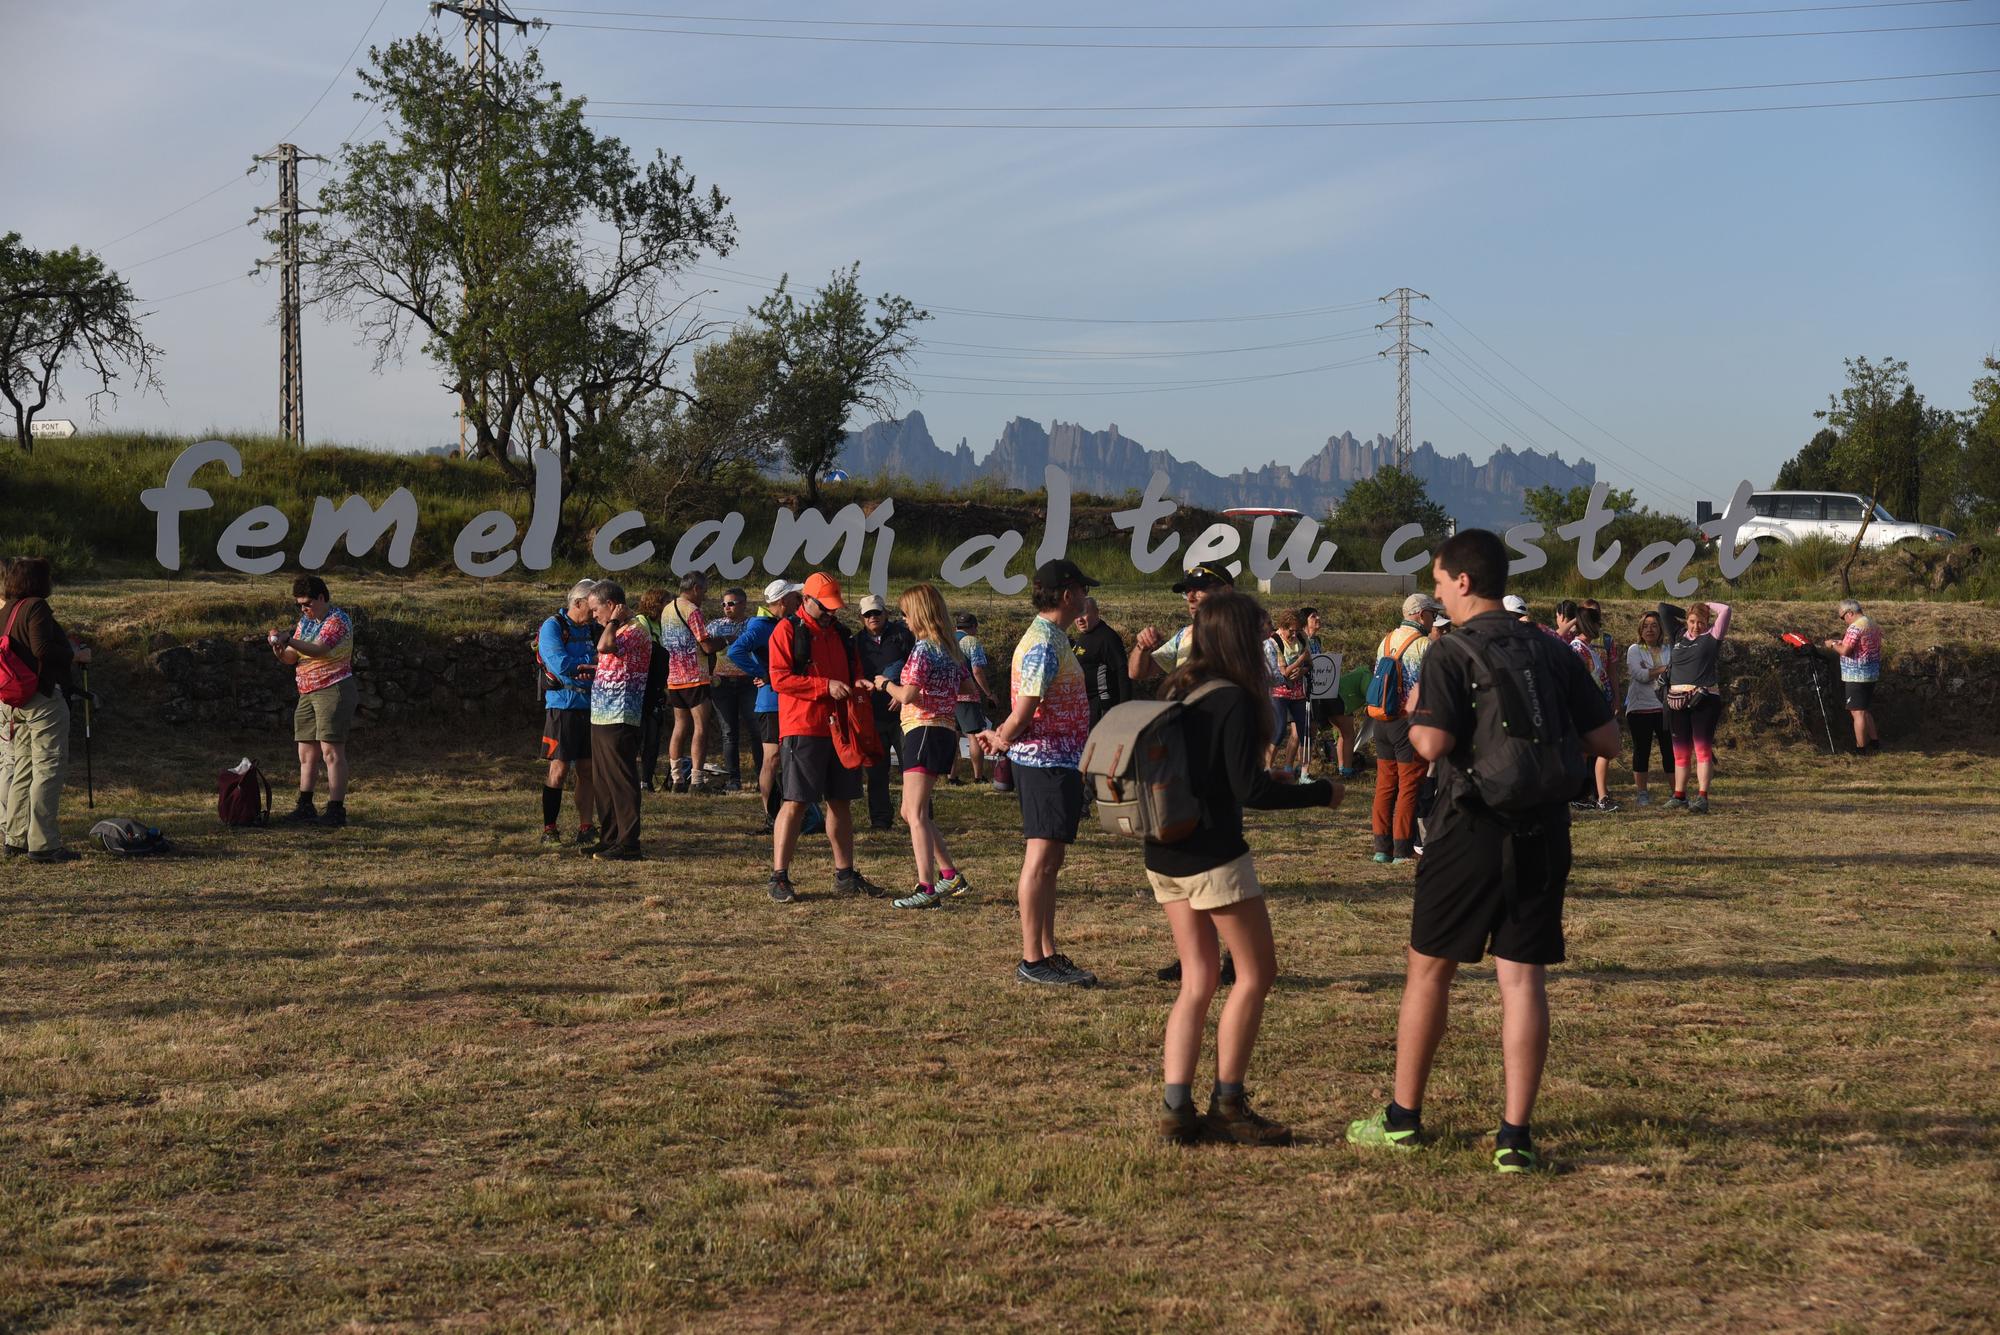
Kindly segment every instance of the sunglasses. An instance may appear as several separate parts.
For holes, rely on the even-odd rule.
[[[297,600],[294,605],[301,610],[311,610],[311,600]]]
[[[721,605],[725,608],[733,608],[742,606],[741,600],[724,599]]]

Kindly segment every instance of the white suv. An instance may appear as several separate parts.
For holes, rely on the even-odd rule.
[[[1740,530],[1741,539],[1765,538],[1791,543],[1816,533],[1844,544],[1851,542],[1862,521],[1868,498],[1856,493],[1808,491],[1771,491],[1752,494],[1751,505],[1754,516]],[[1906,541],[1954,541],[1954,533],[1934,526],[1897,520],[1877,503],[1862,543],[1867,548],[1882,548]]]

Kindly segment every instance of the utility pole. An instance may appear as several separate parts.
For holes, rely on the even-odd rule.
[[[1398,315],[1375,326],[1378,330],[1395,328],[1398,341],[1393,348],[1383,350],[1377,355],[1384,356],[1396,355],[1398,362],[1398,397],[1396,441],[1396,467],[1406,470],[1412,449],[1411,428],[1411,400],[1409,370],[1411,352],[1428,354],[1428,350],[1410,343],[1410,330],[1414,327],[1431,327],[1431,321],[1411,318],[1410,303],[1412,299],[1428,300],[1427,295],[1404,286],[1378,299],[1382,302],[1397,301]]]
[[[280,374],[279,395],[279,435],[298,444],[304,443],[300,262],[299,257],[300,213],[318,211],[300,207],[298,184],[299,161],[325,162],[325,158],[301,153],[295,145],[283,142],[271,153],[257,156],[256,161],[278,163],[279,197],[276,204],[256,209],[256,216],[277,214],[279,256],[256,263],[258,268],[274,266],[280,269],[279,302]]]
[[[434,0],[429,6],[430,14],[451,13],[463,22],[466,47],[464,68],[476,87],[480,149],[482,159],[488,142],[489,118],[492,105],[492,79],[499,63],[499,27],[506,26],[523,33],[531,27],[547,27],[546,20],[523,20],[509,13],[503,0]],[[466,400],[462,395],[458,417],[459,432],[458,457],[467,455],[467,427]]]

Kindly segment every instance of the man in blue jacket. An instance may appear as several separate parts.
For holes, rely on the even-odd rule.
[[[757,784],[767,813],[767,827],[775,818],[780,801],[776,783],[779,757],[778,696],[770,683],[769,642],[775,626],[800,607],[803,585],[781,578],[772,581],[763,589],[764,609],[750,620],[726,650],[727,657],[757,684],[754,712],[761,759]]]
[[[546,617],[538,632],[537,653],[545,702],[543,753],[549,765],[542,793],[543,823],[542,844],[559,845],[563,841],[558,828],[564,784],[572,768],[576,775],[580,824],[575,841],[581,846],[595,841],[593,789],[590,761],[590,679],[595,663],[595,646],[598,630],[590,613],[589,598],[597,582],[586,579],[575,585],[569,593],[566,608]]]

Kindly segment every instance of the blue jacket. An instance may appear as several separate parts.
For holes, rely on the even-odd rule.
[[[599,630],[593,625],[579,626],[570,621],[565,611],[558,611],[543,622],[539,631],[538,650],[542,667],[567,684],[564,688],[544,691],[546,708],[555,710],[588,709],[590,704],[588,681],[578,681],[574,673],[580,667],[594,664]]]
[[[776,713],[779,707],[777,694],[770,684],[769,641],[779,619],[766,614],[759,614],[748,621],[743,630],[729,646],[726,652],[731,662],[760,683],[753,713]]]

